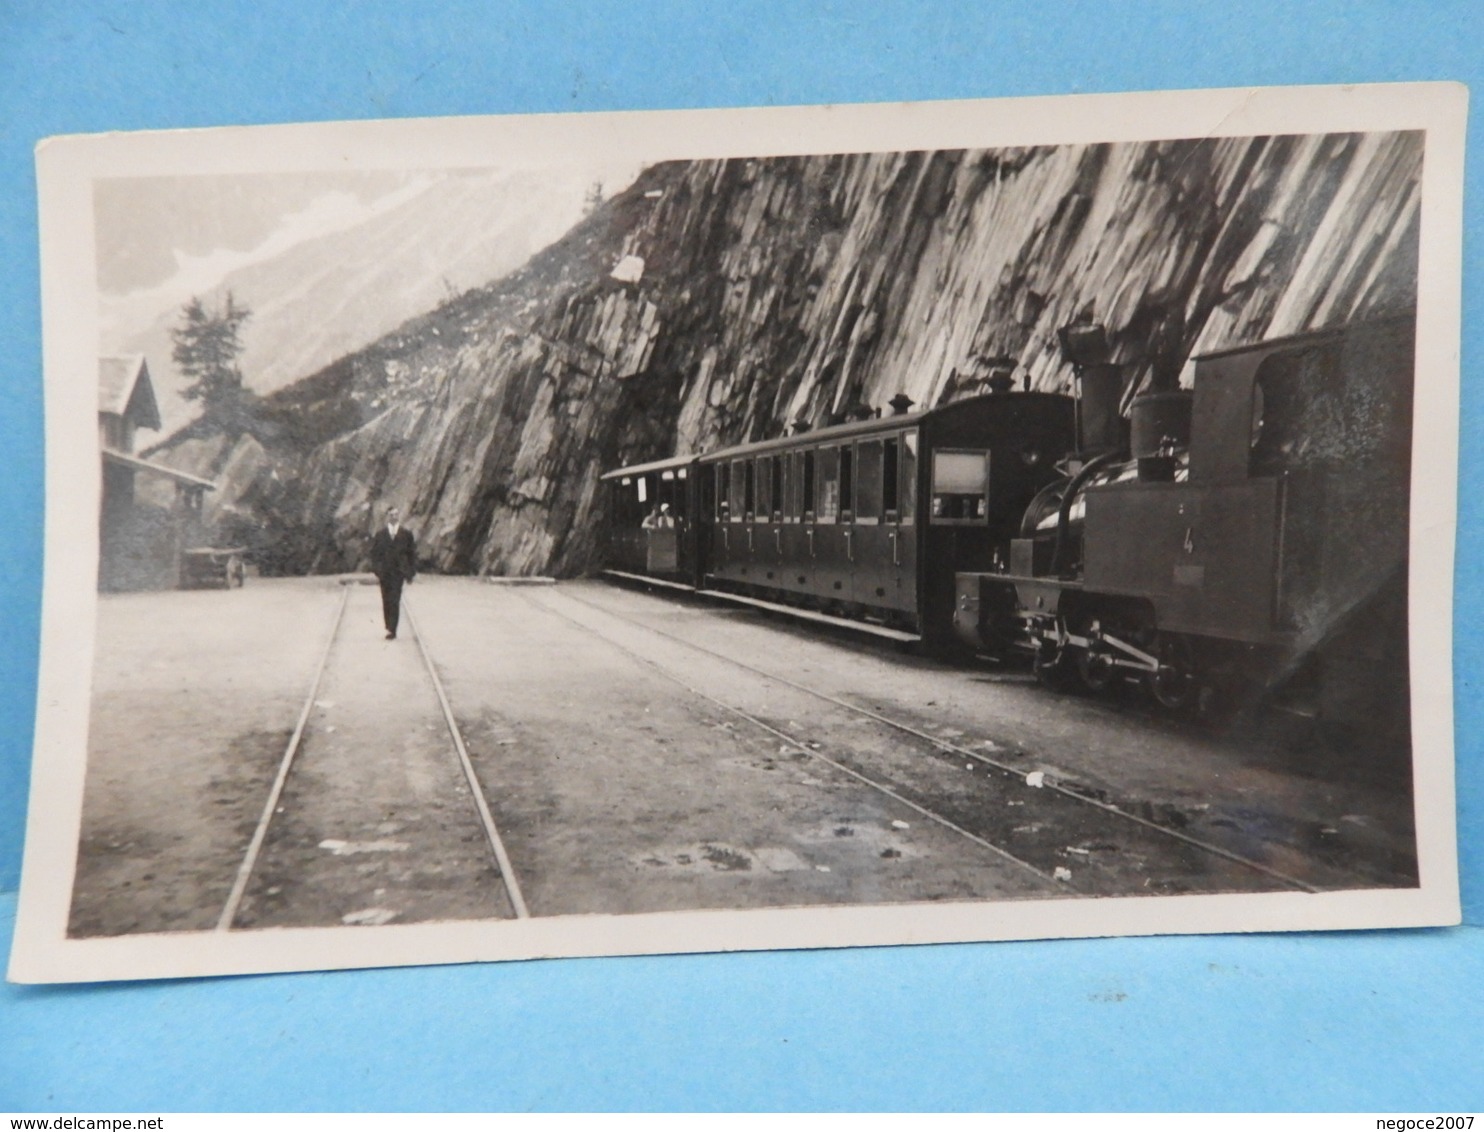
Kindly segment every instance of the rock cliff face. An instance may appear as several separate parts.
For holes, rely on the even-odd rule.
[[[1161,370],[1172,377],[1198,352],[1414,307],[1423,136],[1393,133],[712,161],[658,165],[511,276],[458,298],[267,399],[255,435],[170,442],[164,458],[222,481],[210,514],[224,539],[252,541],[268,570],[327,571],[361,566],[376,510],[394,502],[409,518],[428,566],[452,572],[577,574],[595,564],[602,521],[597,475],[612,466],[780,434],[796,418],[818,425],[858,403],[879,407],[899,391],[930,405],[982,392],[990,368],[1012,360],[1018,378],[1033,388],[1064,388],[1072,376],[1057,347],[1056,329],[1085,314],[1104,324],[1133,390]]]

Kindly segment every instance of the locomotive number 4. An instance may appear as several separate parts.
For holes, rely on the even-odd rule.
[[[1184,550],[1187,554],[1191,554],[1194,548],[1194,544],[1192,536],[1192,532],[1193,528],[1187,526],[1182,544]]]

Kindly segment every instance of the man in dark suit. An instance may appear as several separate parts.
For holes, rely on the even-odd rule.
[[[372,540],[370,555],[372,569],[380,585],[387,640],[396,639],[399,618],[401,594],[403,585],[412,581],[416,572],[415,542],[412,533],[400,524],[400,514],[396,507],[388,508],[386,525],[377,531]]]

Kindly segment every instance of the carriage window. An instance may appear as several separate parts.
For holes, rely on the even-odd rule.
[[[840,489],[840,450],[836,448],[822,448],[816,452],[816,477],[817,481],[816,506],[816,520],[821,523],[835,523],[839,518],[841,494]]]
[[[847,444],[839,450],[840,470],[840,491],[841,521],[848,522],[852,520],[855,506],[854,495],[854,449]]]
[[[752,521],[755,515],[756,485],[756,468],[753,460],[741,461],[743,472],[743,503],[742,510],[747,521]]]
[[[802,466],[800,498],[806,523],[816,521],[815,507],[816,481],[816,453],[811,450],[802,453]]]
[[[704,515],[712,515],[718,523],[727,518],[725,493],[721,479],[721,464],[709,464],[700,470],[700,512]]]
[[[746,516],[749,491],[748,465],[744,460],[732,461],[730,467],[730,520],[734,522],[743,522]]]
[[[728,487],[728,470],[725,464],[716,464],[711,466],[713,474],[712,481],[715,498],[716,508],[715,513],[717,521],[728,521],[730,513],[730,501]]]
[[[911,524],[914,520],[917,497],[917,467],[918,433],[913,430],[903,433],[900,455],[901,486],[900,505],[901,521],[905,524]]]
[[[961,522],[983,520],[987,514],[986,500],[988,489],[988,453],[983,451],[936,450],[932,455],[932,518],[934,522]]]
[[[775,502],[779,520],[784,522],[796,520],[798,511],[795,497],[796,455],[786,453],[777,457],[777,474],[775,488]]]
[[[883,444],[879,441],[859,443],[857,450],[857,474],[855,520],[874,523],[881,517],[883,494],[882,486],[883,463]]]
[[[768,496],[769,511],[774,522],[782,522],[784,486],[787,458],[780,456],[768,458],[771,486]]]
[[[798,521],[804,509],[802,502],[802,470],[803,453],[790,453],[782,457],[785,472],[784,503],[784,511],[785,521]]]
[[[772,482],[774,477],[773,461],[771,457],[759,457],[756,462],[756,479],[757,517],[759,521],[768,521],[771,517]]]
[[[888,521],[895,521],[899,519],[899,479],[900,475],[898,458],[899,442],[896,438],[889,438],[883,442],[883,457],[881,477],[883,517]]]
[[[637,499],[640,504],[648,503],[648,487],[646,477],[639,477],[637,480]]]

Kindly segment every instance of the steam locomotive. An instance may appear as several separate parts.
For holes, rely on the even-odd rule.
[[[1192,389],[1158,388],[1132,399],[1126,442],[1115,411],[1119,374],[1105,362],[1106,344],[1094,331],[1065,330],[1063,343],[1083,383],[1083,430],[1062,479],[1048,485],[1028,507],[1009,549],[1009,569],[958,572],[953,623],[962,639],[984,649],[1023,649],[1045,683],[1101,691],[1122,678],[1139,677],[1166,708],[1229,706],[1270,692],[1327,719],[1371,720],[1382,729],[1401,730],[1408,719],[1406,602],[1414,321],[1406,317],[1205,354],[1194,362]]]
[[[1101,326],[1063,327],[1060,343],[1077,379],[1078,397],[997,388],[992,393],[917,413],[900,397],[891,415],[609,472],[610,574],[859,621],[895,638],[1004,658],[1022,654],[1048,686],[1099,691],[1138,682],[1168,709],[1202,708],[1265,696],[1329,718],[1378,719],[1393,731],[1407,726],[1406,590],[1414,319],[1407,316],[1221,350],[1195,358],[1190,388],[1159,382],[1130,401]]]

